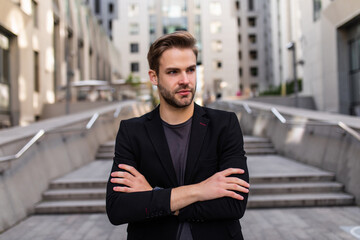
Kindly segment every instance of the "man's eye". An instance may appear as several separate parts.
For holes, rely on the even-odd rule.
[[[195,72],[195,68],[192,68],[187,71],[189,72]]]
[[[168,74],[176,74],[178,72],[174,70],[173,71],[169,71]]]

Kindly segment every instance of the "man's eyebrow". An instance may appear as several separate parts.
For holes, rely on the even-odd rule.
[[[195,63],[194,65],[192,65],[186,68],[188,69],[192,68],[196,68],[196,67]]]

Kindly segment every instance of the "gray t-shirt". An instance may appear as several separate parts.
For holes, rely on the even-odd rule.
[[[186,167],[186,163],[188,152],[188,147],[190,138],[192,118],[183,123],[175,125],[171,125],[163,121],[162,122],[165,134],[169,148],[176,175],[179,185],[184,185],[185,171]],[[180,234],[180,238],[177,237],[177,239],[184,240],[193,240],[189,224],[186,222],[180,224],[178,231],[178,237]]]

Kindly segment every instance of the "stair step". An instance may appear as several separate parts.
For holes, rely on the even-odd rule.
[[[245,152],[246,150],[246,155],[258,155],[271,154],[275,154],[277,153],[275,149],[273,148],[255,148],[253,149],[246,149]]]
[[[326,182],[333,181],[335,177],[336,176],[332,173],[328,172],[321,172],[317,173],[312,173],[314,174],[308,173],[286,174],[273,174],[266,176],[268,175],[250,175],[250,184],[259,183],[280,183],[301,182]]]
[[[100,147],[114,147],[115,145],[115,141],[109,141],[107,142],[106,142],[100,145]]]
[[[244,136],[244,142],[247,143],[270,143],[270,140],[266,138],[260,137],[248,136]]]
[[[48,201],[39,203],[35,208],[35,213],[40,214],[52,214],[79,213],[104,213],[105,211],[105,200],[70,200],[68,201]]]
[[[278,183],[256,184],[252,184],[250,190],[250,195],[271,194],[275,194],[296,193],[312,193],[335,192],[341,192],[343,189],[343,185],[339,183],[335,182],[296,182],[292,183]]]
[[[58,189],[50,190],[46,191],[43,195],[43,199],[46,200],[72,200],[91,199],[105,199],[106,195],[106,189],[104,188],[92,188],[94,189],[88,188],[84,188],[86,189]]]
[[[96,155],[96,159],[113,159],[114,155],[114,154],[113,150],[112,152],[107,152],[97,153]]]
[[[107,179],[72,179],[66,180],[62,179],[60,180],[56,180],[50,183],[49,189],[72,189],[77,188],[75,189],[88,188],[105,188],[107,183]]]
[[[249,196],[249,201],[247,207],[250,208],[278,207],[286,207],[323,206],[339,206],[350,205],[354,204],[354,197],[348,194],[342,193],[311,193],[309,194],[283,194],[267,195],[263,195]]]
[[[246,143],[245,141],[244,146],[245,149],[262,148],[274,148],[272,143]]]

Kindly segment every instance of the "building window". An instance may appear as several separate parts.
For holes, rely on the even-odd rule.
[[[137,17],[139,14],[139,4],[137,3],[131,3],[133,4],[129,4],[128,9],[128,17]]]
[[[95,0],[95,12],[96,14],[100,14],[101,11],[100,0]]]
[[[237,19],[237,23],[240,28],[241,25],[241,18],[239,16]]]
[[[239,76],[242,77],[242,68],[239,68]]]
[[[108,7],[108,11],[109,13],[113,13],[114,11],[114,4],[113,3],[109,3]]]
[[[240,51],[239,50],[238,55],[239,60],[243,59],[242,58],[242,52]]]
[[[215,52],[221,52],[222,50],[222,41],[218,40],[213,40],[211,46],[212,46],[212,50]]]
[[[241,43],[241,34],[238,34],[238,43]]]
[[[111,30],[112,30],[112,21],[110,19],[108,22],[108,29]]]
[[[220,33],[221,31],[221,22],[219,21],[214,21],[216,22],[211,22],[210,26],[210,30],[212,34]]]
[[[256,60],[257,58],[257,51],[255,50],[251,50],[249,53],[251,61],[252,60]]]
[[[256,67],[252,67],[251,66],[250,71],[251,76],[255,77],[258,76],[258,68]]]
[[[39,53],[36,51],[34,51],[34,90],[35,92],[39,92],[40,88],[40,75],[39,64],[40,66],[39,61]]]
[[[313,0],[313,20],[316,21],[318,20],[316,19],[319,19],[322,5],[321,2],[321,0]]]
[[[130,46],[130,52],[133,53],[138,53],[139,51],[139,44],[137,43],[131,43]]]
[[[139,24],[137,23],[130,23],[129,27],[129,31],[130,35],[135,35],[139,34]]]
[[[254,17],[249,17],[248,20],[248,25],[251,27],[255,27],[256,25],[256,18]]]
[[[0,33],[0,112],[3,111],[7,112],[9,111],[10,101],[10,96],[9,92],[10,88],[10,78],[9,80],[10,74],[9,76],[10,68],[10,62],[9,55],[10,57],[9,46],[9,38],[8,38]],[[0,119],[0,127],[1,129],[1,124],[5,123]]]
[[[36,28],[38,27],[38,3],[36,1],[32,0],[32,15],[35,29]]]
[[[248,0],[248,9],[249,11],[253,11],[254,9],[254,0]]]
[[[250,43],[255,44],[257,42],[257,38],[255,34],[251,34],[250,33],[249,38]]]
[[[139,63],[137,62],[132,62],[131,65],[131,72],[139,72]]]
[[[240,1],[238,0],[235,2],[236,8],[238,11],[240,8]]]
[[[350,41],[349,45],[350,55],[350,72],[353,73],[360,71],[360,38],[355,40]]]
[[[221,3],[218,1],[214,2],[210,2],[209,8],[210,10],[210,14],[214,15],[215,16],[220,16],[222,13]]]
[[[213,63],[213,68],[214,70],[218,70],[222,68],[222,62],[218,60],[214,60]]]

